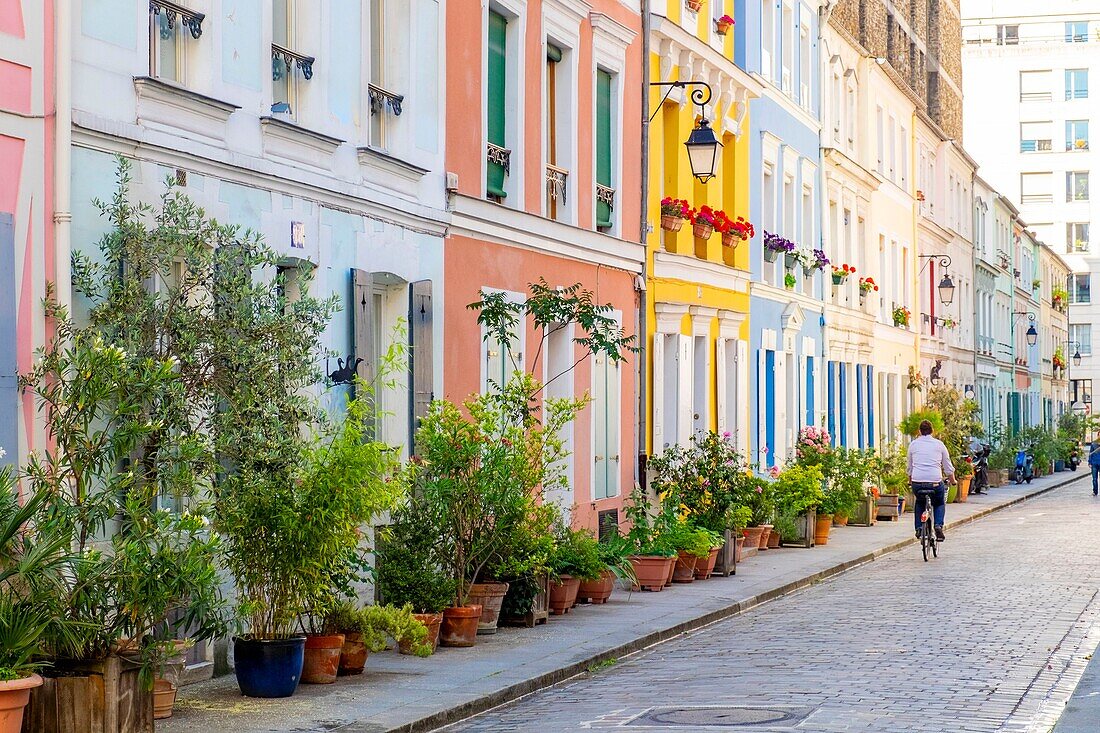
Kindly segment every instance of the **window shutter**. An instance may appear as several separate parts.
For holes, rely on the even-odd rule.
[[[770,366],[772,402],[770,425],[770,447],[771,465],[778,465],[785,459],[786,454],[788,427],[791,421],[791,411],[797,410],[797,405],[787,405],[790,387],[787,383],[787,375],[786,360],[789,355],[785,352],[771,352],[772,362]],[[783,380],[782,388],[778,383],[780,376]]]
[[[776,464],[775,458],[776,450],[776,419],[777,415],[776,392],[776,353],[771,350],[765,350],[765,398],[763,402],[765,413],[765,439],[764,444],[767,448],[765,464],[770,467]]]
[[[723,338],[716,339],[715,362],[716,410],[716,421],[717,432],[721,435],[729,430],[726,413],[728,396],[727,391],[727,375],[726,348],[727,340]]]
[[[836,413],[835,366],[835,361],[829,361],[827,367],[827,402],[828,430],[833,440],[833,445],[837,445],[836,421],[835,417]]]
[[[14,229],[13,216],[9,213],[0,212],[0,446],[5,446],[8,451],[7,460],[14,463],[18,460],[18,385],[16,323],[16,289]]]
[[[601,354],[593,360],[593,391],[592,395],[593,417],[593,470],[594,474],[593,489],[593,500],[607,498],[607,477],[610,459],[610,444],[607,432],[608,414],[608,403],[606,365],[607,357]]]
[[[431,280],[423,280],[410,283],[409,329],[410,413],[410,444],[412,453],[416,452],[415,435],[421,420],[427,415],[434,393],[433,305]]]
[[[363,270],[352,269],[354,307],[352,316],[354,357],[363,359],[357,374],[365,381],[371,384],[374,380],[377,356],[374,352],[374,320],[373,279],[371,273]]]
[[[855,366],[856,409],[857,423],[857,447],[862,450],[865,446],[865,413],[864,400],[863,377],[863,365],[857,363]]]
[[[839,377],[840,423],[839,429],[840,431],[840,445],[847,447],[848,418],[847,371],[847,364],[842,362],[838,364]]]
[[[651,346],[652,362],[652,386],[651,395],[652,411],[651,432],[652,438],[651,455],[656,455],[663,451],[665,442],[664,427],[665,412],[664,395],[664,358],[665,335],[656,332],[653,337]]]
[[[693,413],[693,337],[679,333],[677,337],[678,348],[677,369],[677,410],[676,443],[682,446],[686,446],[690,437],[693,421],[692,417]]]
[[[487,122],[487,138],[488,142],[501,147],[506,147],[505,129],[507,21],[500,13],[490,10],[488,18]],[[505,197],[504,186],[505,170],[503,165],[489,161],[487,165],[487,192],[492,196]]]
[[[733,414],[733,431],[737,439],[737,445],[745,456],[749,457],[749,431],[744,422],[750,402],[749,395],[749,371],[748,342],[738,339],[736,343],[736,401]]]
[[[596,183],[612,188],[612,76],[603,70],[597,70],[596,87]],[[607,202],[596,200],[596,227],[610,227],[612,223],[612,208]]]
[[[870,364],[865,367],[866,376],[867,414],[867,445],[870,449],[875,447],[874,392],[874,370]]]
[[[805,426],[816,426],[815,411],[815,376],[814,357],[808,355],[805,359],[806,387],[806,395]]]
[[[606,448],[607,456],[605,497],[612,497],[619,494],[621,459],[621,441],[620,437],[621,417],[621,406],[620,363],[605,359],[604,374],[606,382],[605,393],[606,415]]]
[[[766,465],[767,455],[763,450],[768,446],[767,429],[767,353],[765,349],[757,349],[757,412],[756,449],[759,463]]]

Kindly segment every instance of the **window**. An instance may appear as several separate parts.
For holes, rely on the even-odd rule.
[[[1091,334],[1092,324],[1069,324],[1069,341],[1080,343],[1080,352],[1082,356],[1091,355]]]
[[[1053,172],[1030,172],[1021,174],[1021,203],[1025,205],[1043,203],[1053,203]]]
[[[370,32],[370,62],[368,92],[370,111],[369,140],[371,145],[383,149],[387,148],[386,133],[387,111],[398,117],[401,113],[404,97],[388,90],[385,69],[385,61],[387,57],[385,49],[385,28],[384,0],[369,0],[368,5]]]
[[[1052,71],[1048,70],[1019,71],[1020,91],[1020,102],[1035,101],[1052,101],[1051,84]]]
[[[1020,123],[1020,152],[1043,152],[1052,150],[1052,137],[1053,123],[1049,121],[1037,121]]]
[[[857,103],[857,97],[856,90],[853,84],[849,83],[846,90],[846,117],[845,121],[847,130],[847,140],[850,145],[854,143],[855,139],[856,123],[857,111],[856,107]]]
[[[1065,150],[1088,150],[1089,146],[1088,135],[1088,120],[1067,120],[1065,124],[1066,136]]]
[[[1089,201],[1089,173],[1085,171],[1066,172],[1066,201]]]
[[[1017,45],[1019,41],[1019,25],[998,25],[996,39],[997,45]]]
[[[792,78],[794,66],[794,54],[795,42],[794,37],[795,29],[794,12],[791,6],[784,3],[782,11],[782,27],[781,31],[782,55],[782,68],[781,85],[782,91],[789,95],[792,95]]]
[[[803,24],[800,28],[800,45],[799,49],[800,59],[800,73],[799,90],[800,104],[804,107],[809,108],[811,101],[812,76],[811,67],[812,52],[809,28]]]
[[[1087,42],[1088,38],[1088,21],[1073,21],[1065,23],[1065,43],[1080,43]]]
[[[1087,404],[1092,404],[1092,379],[1071,380],[1071,401]],[[1079,337],[1077,340],[1081,341],[1081,353],[1085,356],[1085,341]],[[1083,327],[1086,329],[1084,333],[1086,338],[1088,338],[1088,327]],[[1074,325],[1070,325],[1072,338]],[[1091,355],[1091,347],[1089,352]]]
[[[1087,304],[1091,302],[1090,289],[1090,273],[1075,273],[1068,276],[1068,285],[1067,290],[1069,291],[1070,303]]]
[[[878,107],[876,113],[877,147],[877,169],[880,174],[885,174],[885,146],[883,109]]]
[[[1065,72],[1065,99],[1068,100],[1088,98],[1088,69],[1067,69]]]
[[[592,401],[594,451],[593,486],[593,501],[616,496],[620,493],[620,427],[621,423],[620,374],[620,364],[602,354],[594,358]]]
[[[312,66],[315,58],[303,55],[294,49],[297,42],[295,36],[295,12],[296,0],[273,0],[272,31],[272,112],[295,117],[298,100],[298,76],[300,70],[302,78],[309,80],[313,76]]]
[[[510,328],[508,335],[511,346],[506,346],[486,330],[482,330],[481,356],[482,364],[482,392],[488,391],[491,385],[503,386],[511,379],[513,372],[524,369],[525,320],[521,316]],[[517,304],[522,303],[524,295],[520,293],[505,292],[505,297],[510,303]],[[487,294],[494,291],[486,287],[483,291]]]
[[[563,51],[554,44],[548,42],[546,46],[546,72],[545,107],[546,113],[545,128],[547,164],[546,179],[547,200],[546,205],[547,216],[552,219],[558,219],[565,202],[568,171],[557,166],[558,160],[558,68],[563,58]]]
[[[763,0],[762,4],[761,25],[761,65],[762,75],[767,79],[772,79],[774,74],[775,32],[775,0]]]
[[[1089,223],[1066,223],[1067,252],[1073,253],[1078,252],[1088,252],[1090,248],[1089,245]]]
[[[596,153],[596,227],[602,229],[613,227],[613,216],[615,190],[613,184],[613,130],[614,126],[613,101],[613,78],[611,74],[599,68],[596,75],[596,133],[595,137]]]
[[[502,201],[506,196],[504,183],[509,170],[509,151],[506,146],[505,130],[506,126],[506,90],[507,20],[498,12],[490,10],[488,16],[488,56],[486,94],[487,118],[487,195],[491,200]]]
[[[193,39],[198,39],[203,31],[201,25],[206,15],[185,8],[177,4],[151,0],[149,4],[149,74],[155,78],[180,83],[184,81],[184,48],[188,35]]]

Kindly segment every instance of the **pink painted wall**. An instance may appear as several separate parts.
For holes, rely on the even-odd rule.
[[[55,91],[53,2],[0,0],[0,109],[17,114],[0,117],[0,211],[14,216],[15,238],[16,333],[16,363],[18,371],[23,372],[31,367],[35,349],[43,344],[50,330],[41,307],[47,284],[55,279],[54,229]],[[15,397],[19,402],[18,445],[3,445],[11,457],[23,455],[43,443],[44,435],[31,397]],[[11,400],[13,395],[0,393],[0,399]]]

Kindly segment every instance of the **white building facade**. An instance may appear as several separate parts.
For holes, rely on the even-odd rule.
[[[1046,285],[1040,288],[1043,298],[1052,302],[1063,286],[1069,298],[1069,332],[1066,341],[1081,345],[1082,365],[1069,365],[1069,400],[1082,413],[1091,401],[1092,381],[1100,378],[1100,360],[1092,354],[1095,324],[1100,321],[1100,306],[1091,299],[1091,282],[1100,275],[1100,242],[1091,237],[1094,222],[1100,215],[1100,200],[1091,196],[1092,175],[1100,175],[1100,158],[1090,136],[1100,122],[1100,94],[1089,87],[1100,78],[1100,5],[1074,0],[1055,0],[1039,5],[1021,0],[963,0],[965,135],[966,148],[981,164],[983,177],[1010,199],[1019,202],[1020,214],[1030,230],[1064,259],[1071,271],[1065,286]]]

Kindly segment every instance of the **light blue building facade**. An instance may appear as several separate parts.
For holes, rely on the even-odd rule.
[[[762,81],[765,89],[760,99],[753,100],[750,131],[751,219],[758,224],[752,250],[750,365],[750,392],[754,406],[749,417],[752,454],[762,468],[784,463],[793,453],[798,433],[803,426],[824,424],[825,406],[823,318],[823,297],[829,272],[809,269],[783,254],[768,262],[762,244],[765,232],[777,234],[796,244],[797,251],[809,257],[814,249],[821,249],[820,214],[820,117],[818,4],[785,0],[758,2],[739,0],[736,4],[736,63]]]

